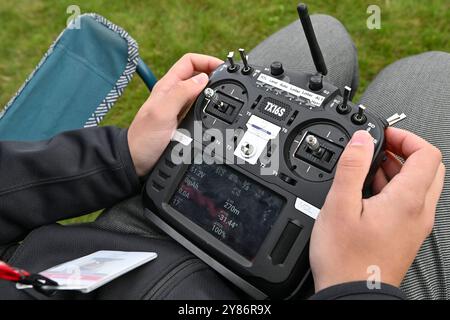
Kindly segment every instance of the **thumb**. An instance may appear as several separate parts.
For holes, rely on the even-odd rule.
[[[166,97],[165,103],[166,107],[165,110],[173,117],[178,116],[183,110],[187,106],[193,103],[195,99],[205,87],[209,80],[208,76],[204,73],[201,73],[186,80],[178,82],[169,93]]]
[[[337,193],[342,196],[348,198],[348,197],[355,198],[355,195],[361,195],[363,185],[370,168],[373,156],[374,148],[373,138],[366,130],[361,130],[354,133],[350,141],[343,152],[338,162],[335,176],[332,187],[332,191]],[[359,197],[357,201],[361,201]]]

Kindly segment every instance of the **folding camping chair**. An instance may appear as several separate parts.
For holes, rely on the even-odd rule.
[[[49,49],[31,74],[15,95],[0,112],[0,140],[38,140],[47,139],[63,131],[98,125],[113,106],[131,80],[136,71],[150,91],[154,86],[156,79],[152,72],[139,56],[137,42],[123,29],[97,14],[85,14],[78,17],[79,21],[79,28],[74,28],[70,26],[63,31]]]

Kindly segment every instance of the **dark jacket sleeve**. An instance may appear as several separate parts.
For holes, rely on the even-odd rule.
[[[6,141],[0,142],[0,244],[18,240],[31,230],[37,227],[111,206],[120,200],[138,192],[140,186],[138,176],[136,175],[128,147],[127,130],[113,127],[102,127],[100,128],[89,128],[62,133],[49,140],[34,142],[20,142]]]
[[[369,289],[366,281],[359,281],[357,282],[350,282],[337,285],[326,288],[318,292],[309,299],[314,300],[403,300],[407,298],[400,289],[391,285],[381,283],[379,288]]]

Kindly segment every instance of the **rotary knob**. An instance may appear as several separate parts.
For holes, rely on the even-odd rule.
[[[314,91],[317,91],[323,89],[322,76],[321,74],[315,74],[310,77],[309,84],[309,88]]]
[[[272,63],[270,67],[270,71],[273,76],[279,76],[283,74],[284,72],[283,66],[281,62],[276,61]]]

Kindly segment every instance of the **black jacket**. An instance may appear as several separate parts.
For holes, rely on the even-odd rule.
[[[239,297],[239,293],[208,267],[171,240],[155,237],[142,237],[95,228],[88,224],[67,227],[56,225],[57,221],[77,216],[111,206],[124,199],[138,193],[141,187],[132,162],[128,147],[126,130],[112,127],[103,127],[72,131],[61,134],[47,141],[33,142],[0,142],[0,259],[7,259],[10,264],[34,272],[38,272],[63,262],[100,250],[156,251],[159,255],[157,259],[89,294],[85,295],[74,292],[61,292],[52,298],[92,299],[96,298],[135,299],[230,299]],[[318,299],[400,299],[404,296],[399,289],[384,284],[380,290],[369,290],[364,282],[345,284],[326,289],[311,298]],[[11,283],[0,281],[0,299],[17,299],[44,298],[44,296],[32,290],[17,291]]]

